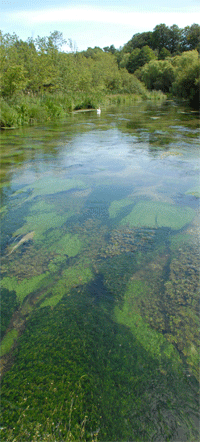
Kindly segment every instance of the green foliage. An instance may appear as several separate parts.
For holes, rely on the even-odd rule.
[[[148,89],[153,89],[160,90],[164,92],[169,92],[174,80],[175,76],[175,70],[171,62],[172,61],[167,59],[165,60],[153,60],[151,61],[142,68],[141,71],[140,77],[145,84]]]
[[[17,36],[1,35],[0,55],[1,59],[1,96],[8,102],[9,106],[4,105],[2,110],[1,127],[12,126],[21,126],[49,120],[55,120],[64,118],[66,114],[74,109],[91,108],[97,108],[107,93],[131,93],[143,94],[144,88],[139,81],[129,78],[125,72],[119,70],[115,54],[116,50],[113,46],[107,51],[97,48],[90,48],[80,53],[65,53],[61,51],[64,40],[61,33],[55,31],[48,37],[38,37],[34,40],[30,39],[26,42],[19,40]]]
[[[0,105],[0,126],[3,127],[14,127],[18,126],[19,116],[17,110],[11,106],[2,99],[1,98]]]
[[[199,108],[199,86],[200,82],[199,78],[200,66],[197,52],[200,48],[200,27],[197,23],[180,30],[176,24],[169,27],[164,24],[161,24],[156,26],[152,32],[147,33],[135,34],[132,38],[116,55],[120,68],[127,68],[129,72],[134,73],[139,80],[143,81],[146,87],[151,90],[160,90],[166,93],[170,93],[174,96],[188,100],[189,104],[195,108]]]
[[[142,32],[144,33],[139,33],[135,34],[129,42],[125,44],[123,50],[126,52],[133,52],[131,51],[137,48],[141,49],[145,46],[148,45],[146,46],[152,47],[152,32]]]
[[[123,53],[131,53],[135,49],[139,48],[140,49],[147,45],[152,49],[157,51],[159,54],[159,58],[161,58],[160,55],[164,48],[171,54],[175,54],[179,52],[188,51],[195,49],[199,50],[200,46],[200,27],[198,24],[194,24],[181,29],[175,24],[169,27],[162,23],[158,25],[154,28],[153,32],[147,32],[139,33],[135,34],[129,42],[125,44],[121,51]],[[121,60],[121,56],[118,55],[119,62]]]
[[[136,49],[131,53],[126,66],[129,73],[134,73],[136,70],[152,60],[156,59],[156,56],[154,52],[150,47],[146,45],[141,49]]]
[[[195,23],[190,26],[186,26],[182,31],[181,42],[181,51],[188,51],[196,49],[200,52],[200,25]]]
[[[185,52],[180,56],[175,58],[173,62],[174,67],[175,71],[175,80],[172,86],[172,93],[177,96],[189,100],[190,104],[199,109],[200,84],[200,64],[199,55],[196,49],[195,51]]]
[[[159,60],[163,60],[169,57],[171,56],[169,55],[171,55],[169,50],[164,47],[160,50],[158,58]]]
[[[1,87],[1,92],[3,97],[11,97],[15,94],[20,92],[25,89],[27,83],[27,79],[25,77],[26,72],[25,71],[23,66],[17,65],[10,65],[4,73],[4,74],[1,79],[2,82]]]

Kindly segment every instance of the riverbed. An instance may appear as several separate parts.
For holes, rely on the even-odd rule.
[[[103,109],[99,116],[94,110],[71,114],[64,122],[3,132],[1,136],[2,157],[1,162],[2,269],[1,274],[2,296],[2,407],[4,414],[2,440],[8,440],[9,433],[21,441],[36,437],[36,432],[44,438],[49,434],[57,440],[117,441],[194,441],[198,436],[197,420],[198,400],[198,357],[199,207],[199,125],[198,114],[190,109],[171,102],[158,103],[146,102],[128,106],[119,105]]]

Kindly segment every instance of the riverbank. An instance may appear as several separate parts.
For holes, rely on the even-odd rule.
[[[144,89],[145,90],[137,94],[107,94],[99,93],[88,94],[80,92],[75,94],[68,94],[56,93],[58,94],[45,93],[40,95],[34,96],[24,94],[9,100],[0,99],[0,125],[1,129],[13,129],[24,126],[28,126],[49,121],[59,121],[65,118],[70,113],[77,110],[96,109],[100,106],[107,106],[111,104],[128,104],[145,100],[162,101],[168,97],[159,91],[154,91],[150,92]]]

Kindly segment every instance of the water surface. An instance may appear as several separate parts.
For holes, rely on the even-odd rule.
[[[193,441],[197,438],[198,320],[198,272],[199,250],[198,244],[199,174],[199,124],[196,113],[171,103],[160,104],[144,103],[133,106],[104,109],[99,117],[95,111],[74,113],[63,123],[2,133],[1,201],[2,227],[2,365],[3,369],[2,404],[4,419],[2,426],[2,440],[8,440],[9,430],[20,440],[29,440],[37,429],[41,435],[54,433],[56,440],[73,437],[69,440],[128,441]]]

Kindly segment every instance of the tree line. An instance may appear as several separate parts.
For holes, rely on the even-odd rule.
[[[102,49],[98,47],[92,48],[79,52],[73,49],[73,44],[70,39],[68,42],[71,52],[65,52],[61,49],[66,42],[61,32],[57,31],[53,32],[47,37],[28,38],[26,42],[22,40],[15,34],[0,34],[0,75],[1,127],[26,124],[38,119],[38,112],[43,120],[62,117],[70,110],[87,107],[96,107],[109,94],[135,94],[143,98],[149,97],[148,90],[159,90],[188,100],[190,104],[196,107],[199,95],[199,69],[200,25],[194,24],[181,30],[176,24],[169,28],[164,24],[157,25],[153,32],[145,32],[133,35],[132,39],[121,48],[115,49],[114,45]]]
[[[113,54],[116,58],[120,68],[126,68],[128,72],[134,74],[139,80],[143,82],[148,89],[162,90],[165,94],[170,92],[174,96],[187,99],[191,105],[198,108],[199,104],[199,73],[200,67],[199,63],[200,41],[200,27],[197,23],[181,29],[176,25],[169,27],[164,24],[161,24],[156,26],[152,32],[146,32],[134,34],[131,40],[118,50],[113,45],[104,48],[105,51]]]

